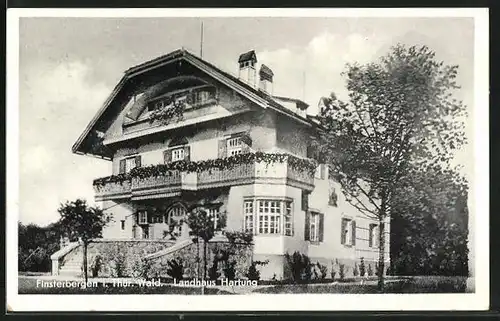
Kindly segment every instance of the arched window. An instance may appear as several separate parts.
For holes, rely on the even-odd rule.
[[[185,206],[179,203],[180,204],[176,204],[169,209],[166,216],[165,223],[167,223],[170,227],[170,225],[175,224],[173,231],[174,236],[180,236],[182,233],[182,226],[186,218],[186,214],[187,214]]]

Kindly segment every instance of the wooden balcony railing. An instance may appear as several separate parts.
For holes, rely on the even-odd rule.
[[[131,191],[131,184],[129,180],[126,180],[121,182],[109,182],[102,185],[94,185],[94,188],[96,201],[101,201],[106,198],[110,199],[111,198],[116,199],[121,198],[125,198],[130,197]]]
[[[198,172],[183,172],[176,170],[172,170],[158,176],[129,178],[122,182],[110,182],[102,183],[94,186],[97,200],[131,197],[139,199],[144,198],[164,197],[172,193],[176,193],[182,190],[194,190],[255,183],[266,184],[271,183],[289,185],[312,191],[314,187],[314,174],[305,168],[297,168],[297,166],[291,166],[288,161],[268,163],[264,161],[253,161],[255,162],[235,164],[231,168],[221,169],[214,168],[205,170]]]

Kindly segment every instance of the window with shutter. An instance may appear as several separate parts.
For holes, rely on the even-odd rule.
[[[120,172],[121,174],[130,172],[133,168],[142,166],[141,165],[141,156],[137,155],[120,160]]]
[[[229,138],[227,141],[227,155],[228,157],[237,155],[242,153],[243,151],[243,145],[240,137],[237,137],[233,138]]]
[[[354,245],[355,233],[355,222],[352,220],[348,218],[342,218],[341,227],[341,244],[348,245]]]
[[[184,153],[185,151],[183,147],[179,147],[181,148],[177,148],[171,149],[171,161],[174,162],[182,160],[184,160]]]

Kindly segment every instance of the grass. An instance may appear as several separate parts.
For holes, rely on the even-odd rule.
[[[407,277],[402,279],[391,281],[386,283],[384,293],[464,293],[466,288],[466,277],[453,277],[431,276],[420,276],[418,277]],[[348,283],[323,284],[313,285],[309,284],[295,285],[277,285],[265,288],[256,289],[255,293],[278,293],[282,294],[287,293],[329,293],[358,294],[375,294],[379,292],[375,281],[370,284]]]

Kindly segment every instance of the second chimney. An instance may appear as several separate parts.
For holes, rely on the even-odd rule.
[[[262,91],[271,95],[273,94],[273,78],[274,74],[270,68],[263,64],[262,64],[260,69],[259,72],[259,89]]]
[[[239,68],[239,79],[245,82],[251,86],[255,87],[256,73],[255,69],[255,65],[257,61],[257,58],[254,50],[241,54],[238,60]]]

